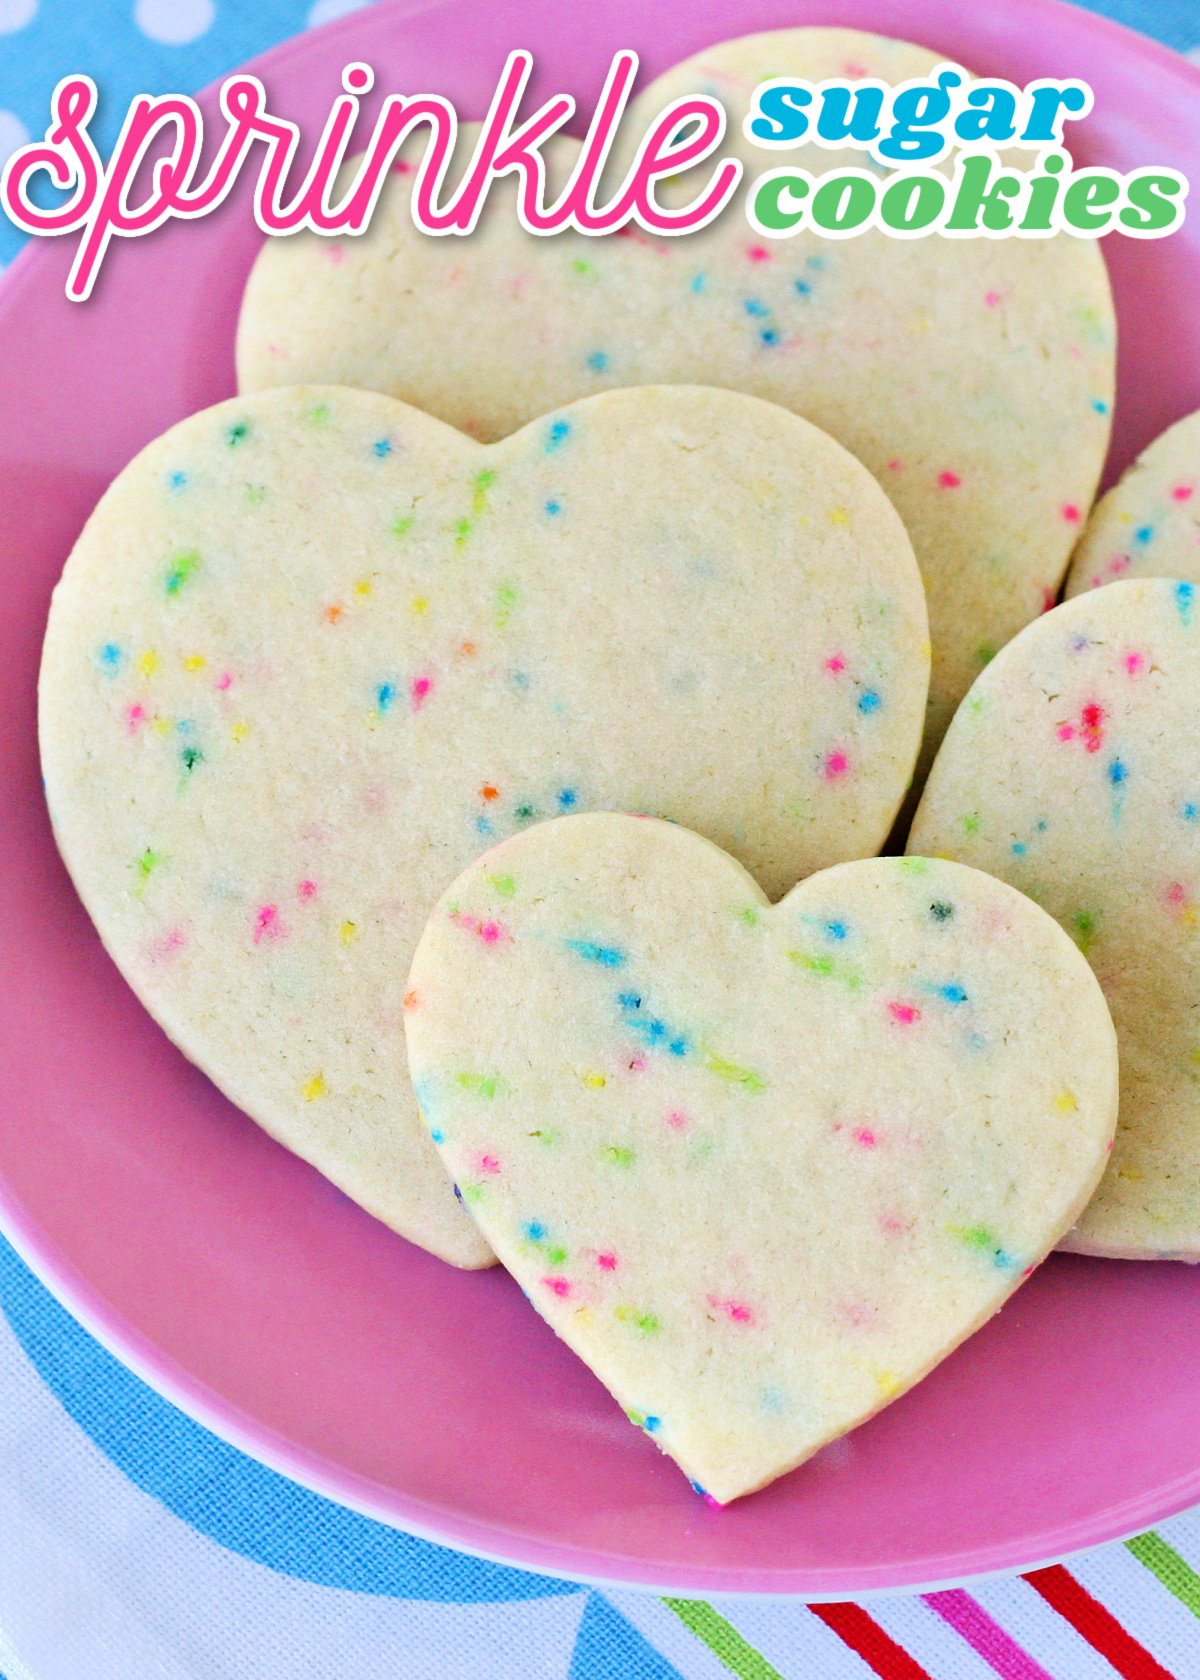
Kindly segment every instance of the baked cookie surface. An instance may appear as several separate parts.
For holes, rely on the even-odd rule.
[[[1117,483],[1095,506],[1072,562],[1066,585],[1066,597],[1127,577],[1168,577],[1200,583],[1200,410],[1180,420],[1152,441]]]

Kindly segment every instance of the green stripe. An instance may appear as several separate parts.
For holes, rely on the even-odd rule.
[[[1150,1531],[1125,1542],[1128,1550],[1145,1567],[1196,1617],[1200,1620],[1200,1575],[1156,1532]]]
[[[784,1680],[778,1671],[744,1639],[734,1626],[705,1602],[685,1599],[663,1598],[661,1602],[676,1615],[693,1634],[702,1641],[739,1680]]]

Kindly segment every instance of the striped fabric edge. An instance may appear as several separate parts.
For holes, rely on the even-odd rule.
[[[1098,1654],[1122,1680],[1190,1680],[1189,1676],[1173,1674],[1062,1564],[1024,1573],[1020,1578]],[[1067,1676],[1053,1675],[966,1589],[955,1588],[919,1595],[923,1603],[987,1664],[1000,1680],[1070,1680]],[[889,1634],[860,1602],[844,1601],[809,1605],[808,1609],[881,1680],[938,1680]],[[705,1601],[664,1597],[661,1601],[737,1680],[786,1680],[777,1668],[750,1643],[732,1622]],[[1126,1550],[1200,1622],[1200,1574],[1161,1534],[1152,1530],[1125,1541]]]

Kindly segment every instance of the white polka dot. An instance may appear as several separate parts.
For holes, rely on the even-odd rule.
[[[2,165],[15,150],[26,143],[30,137],[28,129],[15,114],[6,110],[0,110],[0,165]]]
[[[35,18],[38,8],[38,0],[0,0],[0,34],[12,33],[25,27]]]
[[[212,26],[215,15],[214,0],[136,0],[134,15],[137,26],[144,35],[157,42],[170,45],[186,44],[199,38]]]
[[[315,27],[346,15],[363,7],[370,0],[314,0],[307,17],[308,27]]]

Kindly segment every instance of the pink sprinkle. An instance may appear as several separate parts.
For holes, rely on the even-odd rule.
[[[770,260],[771,254],[765,247],[759,246],[753,246],[746,249],[746,255],[750,261],[758,263]]]
[[[1172,493],[1173,499],[1182,502],[1189,500],[1193,494],[1193,487],[1189,485],[1179,485],[1173,488]]]
[[[958,474],[950,470],[943,470],[938,477],[939,488],[947,489],[958,488],[961,484],[961,479]]]
[[[1132,652],[1125,656],[1124,664],[1127,672],[1131,677],[1138,674],[1145,668],[1145,658],[1140,652]]]
[[[479,938],[486,944],[493,945],[501,941],[504,936],[504,930],[500,923],[490,921],[479,924],[477,930]]]
[[[413,165],[407,161],[401,160],[397,160],[393,166],[395,172],[404,175],[408,174],[413,172]]]
[[[278,939],[285,936],[286,929],[279,915],[278,907],[272,903],[261,907],[257,912],[253,937],[254,943],[258,944],[265,939]]]
[[[1042,613],[1049,612],[1055,607],[1057,599],[1057,592],[1055,588],[1051,586],[1043,586],[1042,595]]]
[[[448,918],[466,931],[475,935],[484,945],[495,946],[510,937],[508,930],[499,922],[494,920],[484,921],[472,916],[466,916],[457,911],[451,911]]]
[[[689,1123],[688,1117],[680,1111],[672,1110],[666,1114],[666,1123],[671,1129],[679,1131],[686,1129]]]
[[[344,250],[338,245],[330,245],[327,249],[327,256],[328,260],[331,264],[336,266],[341,264],[344,260],[345,254]]]
[[[825,757],[824,770],[825,779],[829,781],[836,780],[847,772],[849,768],[849,763],[846,753],[840,750],[836,750]]]
[[[216,681],[214,685],[215,689],[220,692],[226,692],[230,687],[233,680],[232,673],[228,672],[224,672]]]
[[[597,1263],[601,1269],[608,1271],[614,1271],[617,1267],[617,1259],[614,1253],[608,1252],[604,1252],[597,1255]]]
[[[419,712],[432,691],[434,684],[432,676],[423,675],[413,679],[411,686],[411,695],[412,711]]]
[[[888,1006],[889,1012],[897,1023],[905,1026],[913,1024],[921,1019],[919,1010],[914,1004],[898,1001],[891,1001]]]
[[[1081,516],[1079,506],[1069,503],[1063,505],[1061,509],[1061,513],[1064,520],[1069,523],[1078,523]]]
[[[873,1149],[877,1147],[879,1141],[877,1135],[871,1128],[861,1127],[854,1130],[852,1134],[853,1141],[862,1148]]]
[[[754,1315],[751,1308],[744,1303],[733,1300],[723,1300],[710,1293],[706,1298],[708,1305],[715,1310],[723,1312],[732,1322],[743,1324],[749,1324],[754,1322]]]
[[[317,893],[317,885],[315,881],[306,878],[299,883],[297,889],[297,894],[301,901],[306,902],[311,900]]]
[[[147,713],[141,704],[135,703],[127,707],[126,716],[127,727],[130,734],[136,734],[139,727],[145,721]]]
[[[639,1074],[645,1071],[648,1065],[647,1059],[642,1056],[637,1055],[628,1062],[628,1071]]]
[[[903,463],[898,457],[886,463],[889,471],[897,472],[903,470]]]
[[[1056,732],[1057,738],[1061,741],[1065,742],[1071,740],[1074,736],[1076,732],[1074,726],[1068,723],[1058,725]]]
[[[571,1294],[571,1286],[570,1281],[562,1277],[545,1277],[541,1280],[543,1285],[559,1298],[565,1298]]]
[[[1182,883],[1174,882],[1168,886],[1165,894],[1166,902],[1171,905],[1176,906],[1182,905],[1186,900],[1186,890]]]
[[[493,1175],[499,1174],[502,1170],[499,1160],[491,1154],[484,1154],[479,1157],[479,1167],[482,1172]]]
[[[985,295],[985,303],[987,307],[994,308],[1002,301],[1002,294],[993,290],[989,290]]]
[[[887,1235],[894,1235],[902,1233],[910,1228],[910,1223],[895,1212],[885,1212],[879,1216],[879,1226]]]
[[[840,674],[846,667],[846,662],[843,656],[839,654],[834,654],[825,661],[825,669],[834,674]]]
[[[164,960],[172,956],[187,944],[187,935],[183,929],[176,926],[153,940],[148,947],[148,953],[152,961]]]
[[[1118,575],[1128,568],[1130,560],[1128,555],[1119,555],[1113,557],[1108,566],[1108,570],[1114,575]]]

